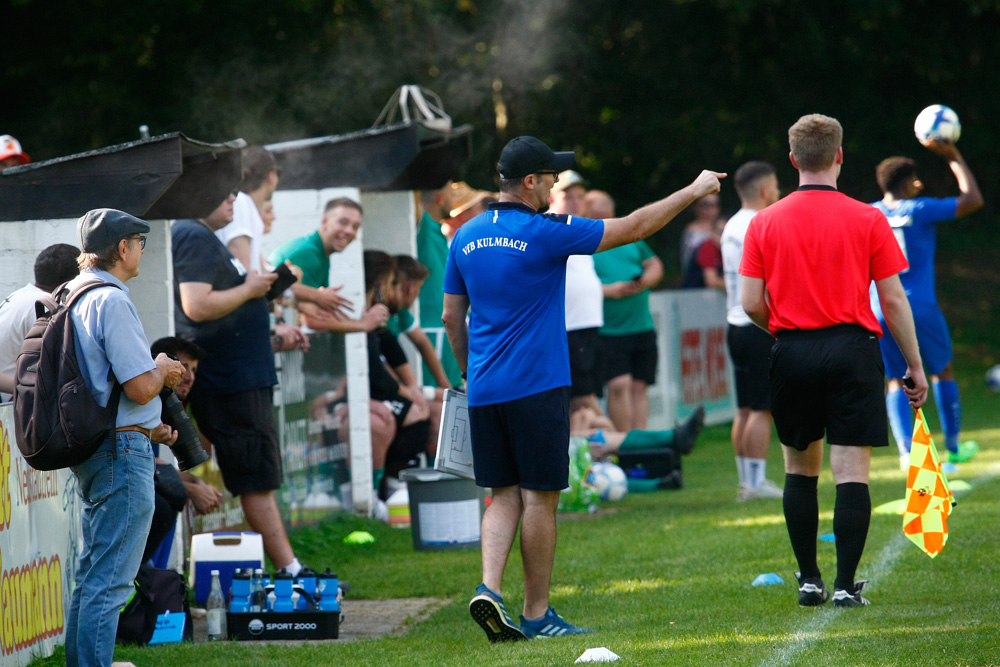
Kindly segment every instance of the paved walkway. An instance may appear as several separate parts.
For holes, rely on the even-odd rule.
[[[377,600],[359,600],[345,599],[342,604],[343,619],[339,628],[339,639],[312,641],[307,643],[345,642],[406,634],[412,625],[424,620],[450,601],[446,599],[425,597]],[[207,622],[205,618],[193,618],[194,640],[196,644],[207,641]],[[300,645],[307,642],[299,641],[254,642],[260,644]]]

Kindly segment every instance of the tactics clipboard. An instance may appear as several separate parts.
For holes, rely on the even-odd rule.
[[[439,471],[450,473],[468,479],[474,479],[473,463],[467,394],[447,388],[444,393],[434,468]]]

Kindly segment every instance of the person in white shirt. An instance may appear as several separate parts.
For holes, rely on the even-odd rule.
[[[57,287],[77,276],[80,272],[76,262],[81,252],[76,246],[60,243],[49,246],[40,252],[34,262],[34,283],[30,283],[10,294],[0,305],[0,403],[10,401],[14,390],[16,362],[24,340],[36,320],[35,303],[38,299],[49,294]]]
[[[739,477],[738,498],[739,502],[759,498],[781,498],[783,490],[765,477],[767,452],[771,436],[772,424],[769,374],[770,350],[774,340],[768,333],[754,325],[741,305],[742,277],[738,272],[743,252],[744,237],[755,213],[779,200],[778,182],[774,167],[766,162],[752,161],[741,166],[735,173],[734,182],[743,207],[726,223],[721,239],[721,247],[727,304],[727,342],[734,369],[738,407],[731,434]]]
[[[233,255],[247,268],[251,268],[260,273],[264,272],[264,263],[261,253],[261,244],[265,226],[260,211],[264,204],[271,199],[277,187],[279,179],[279,171],[274,155],[261,146],[250,146],[243,151],[243,179],[233,206],[234,210],[233,221],[214,233]]]
[[[596,397],[603,381],[602,375],[601,352],[598,330],[603,324],[603,286],[596,272],[593,257],[589,255],[572,255],[567,259],[566,273],[565,311],[572,383],[570,406],[571,412],[585,406],[604,414]],[[571,225],[573,216],[584,216],[584,199],[586,192],[582,175],[572,170],[561,172],[551,191],[548,212],[567,216],[567,220]]]

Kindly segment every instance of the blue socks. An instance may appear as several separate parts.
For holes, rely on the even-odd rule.
[[[886,398],[886,405],[891,429],[901,457],[909,453],[911,446],[914,417],[907,397],[902,389],[888,391]]]
[[[961,426],[961,406],[959,398],[958,386],[956,381],[939,380],[933,383],[934,396],[941,421],[942,430],[945,436],[946,446],[949,452],[957,453]]]

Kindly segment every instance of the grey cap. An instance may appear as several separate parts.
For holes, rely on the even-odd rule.
[[[113,245],[119,241],[135,234],[143,234],[151,231],[148,223],[127,213],[113,209],[102,208],[89,211],[78,220],[78,239],[83,252],[95,252]]]

